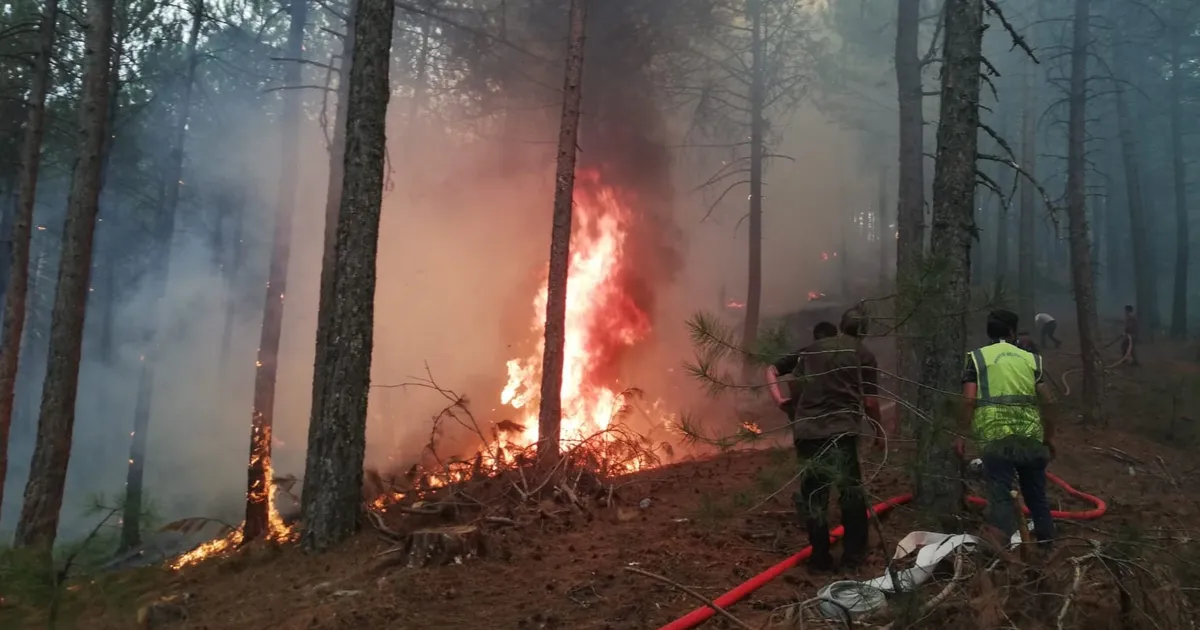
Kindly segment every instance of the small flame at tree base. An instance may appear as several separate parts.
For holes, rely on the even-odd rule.
[[[263,470],[264,488],[260,490],[256,488],[248,497],[252,499],[266,502],[268,519],[265,537],[268,541],[282,542],[294,540],[296,532],[286,524],[279,513],[275,502],[276,484],[269,450],[271,431],[269,426],[255,432],[252,439],[253,449],[250,464],[251,469],[261,464]],[[241,546],[245,541],[245,521],[224,537],[205,543],[172,561],[169,565],[174,571]]]

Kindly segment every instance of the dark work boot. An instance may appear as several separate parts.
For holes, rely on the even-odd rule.
[[[835,567],[830,548],[828,523],[821,520],[809,518],[804,523],[809,537],[812,553],[806,563],[807,570],[817,573],[830,573],[834,571]]]
[[[810,573],[819,574],[830,574],[834,573],[836,569],[832,555],[827,551],[819,556],[815,553],[808,558],[805,563],[805,567]]]

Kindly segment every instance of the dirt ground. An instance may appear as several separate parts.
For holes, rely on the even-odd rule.
[[[70,597],[68,626],[100,630],[134,628],[137,606],[164,595],[187,595],[186,618],[156,626],[184,630],[497,628],[643,629],[660,627],[697,607],[697,601],[676,588],[624,570],[633,566],[666,577],[713,599],[806,545],[789,512],[794,457],[788,448],[776,447],[731,453],[678,463],[619,480],[616,494],[622,504],[548,524],[491,528],[487,556],[440,568],[372,570],[375,554],[391,546],[370,527],[340,549],[322,555],[307,555],[292,547],[256,547],[177,572],[157,568],[75,585]],[[1200,494],[1192,490],[1197,482],[1196,429],[1200,368],[1193,349],[1165,343],[1142,351],[1142,368],[1119,367],[1108,373],[1108,426],[1081,427],[1069,402],[1060,409],[1059,456],[1051,470],[1078,488],[1108,501],[1108,515],[1095,522],[1061,525],[1062,538],[1110,538],[1123,535],[1190,545],[1200,519]],[[830,577],[813,577],[798,567],[729,609],[755,627],[777,606],[811,597]],[[909,491],[908,471],[913,445],[899,442],[885,457],[877,451],[866,457],[872,494],[879,500]],[[888,548],[921,522],[913,510],[901,507],[884,518],[871,548]],[[1078,598],[1075,614],[1091,628],[1115,627],[1112,598]],[[1048,354],[1047,366],[1055,375],[1078,363],[1068,346]],[[1055,490],[1056,509],[1087,509],[1088,505]],[[860,577],[875,577],[883,572],[883,553],[877,551]],[[705,627],[733,627],[720,618],[708,622]]]

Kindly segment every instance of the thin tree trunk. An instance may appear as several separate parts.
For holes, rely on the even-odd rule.
[[[893,240],[889,233],[887,211],[887,168],[881,168],[879,173],[878,190],[878,201],[876,217],[876,230],[879,243],[879,281],[881,290],[888,285],[889,249],[889,242]]]
[[[40,24],[37,58],[33,73],[18,181],[17,203],[11,227],[11,247],[6,291],[4,297],[3,325],[0,334],[0,507],[2,507],[8,460],[8,445],[13,413],[20,352],[26,314],[26,305],[29,286],[29,268],[32,233],[32,223],[46,116],[46,96],[48,92],[58,13],[58,0],[46,0]]]
[[[173,134],[170,157],[166,166],[163,206],[155,219],[151,260],[154,261],[147,278],[154,301],[156,329],[164,329],[166,313],[162,305],[169,275],[170,254],[180,193],[187,127],[190,114],[192,88],[195,78],[198,59],[196,50],[204,12],[202,0],[195,0],[192,24],[187,44],[187,65],[180,100],[179,111]],[[126,551],[140,542],[140,534],[147,437],[156,373],[160,351],[159,331],[153,328],[148,333],[140,364],[139,382],[134,414],[134,423],[127,471],[120,548]]]
[[[1169,81],[1170,101],[1169,107],[1174,199],[1176,249],[1170,334],[1172,338],[1183,339],[1187,336],[1189,247],[1190,239],[1189,212],[1187,201],[1187,174],[1183,144],[1185,132],[1182,115],[1184,70],[1181,57],[1183,57],[1180,30],[1186,25],[1178,21],[1170,27],[1172,73]]]
[[[924,276],[937,282],[934,291],[924,291],[918,324],[921,329],[924,352],[917,408],[929,411],[929,418],[918,425],[917,438],[923,455],[916,472],[917,497],[922,507],[944,520],[952,521],[962,507],[962,484],[957,481],[959,466],[950,446],[959,399],[938,394],[955,390],[960,384],[960,373],[966,348],[966,320],[970,299],[970,254],[975,228],[974,211],[981,75],[980,71],[983,25],[983,0],[949,0],[945,6],[941,102],[933,192],[933,214],[930,251],[926,256]]]
[[[282,136],[281,155],[284,163],[281,169],[272,248],[265,297],[254,389],[243,541],[251,541],[268,531],[272,508],[271,439],[282,325],[299,163],[298,135],[302,103],[300,91],[293,90],[283,98],[281,118]],[[291,0],[291,22],[287,46],[289,59],[300,59],[303,55],[303,43],[308,11],[308,0]],[[286,62],[284,80],[286,85],[299,86],[302,80],[301,65],[296,61]]]
[[[114,335],[115,313],[117,300],[116,269],[117,252],[113,251],[103,255],[94,256],[93,272],[101,275],[99,296],[94,292],[89,293],[89,309],[92,300],[99,300],[100,308],[100,334],[98,354],[103,365],[111,365],[115,352]],[[113,152],[117,144],[116,131],[121,83],[120,75],[124,43],[120,25],[114,27],[115,42],[113,51],[109,102],[108,123],[112,138],[106,146],[104,153],[101,178],[102,200],[111,168]],[[100,224],[106,212],[111,213],[107,203],[102,203],[97,219]],[[108,393],[104,390],[101,394],[101,404],[107,405]],[[98,225],[98,234],[102,234],[106,229]]]
[[[55,540],[72,444],[77,388],[96,214],[100,189],[101,163],[107,132],[107,117],[114,0],[90,0],[87,6],[88,28],[85,38],[84,67],[80,105],[80,147],[74,168],[63,234],[56,293],[52,315],[46,376],[44,381],[37,437],[14,544],[20,547],[40,546],[51,547]]]
[[[764,117],[765,101],[765,59],[763,39],[763,14],[762,0],[749,0],[747,8],[751,31],[751,78],[749,107],[751,116],[750,135],[750,189],[748,227],[748,278],[742,346],[749,349],[756,347],[760,315],[762,282],[762,199],[765,121]],[[747,371],[753,366],[747,360]]]
[[[331,287],[328,300],[322,306],[331,310],[328,316],[318,318],[317,344],[322,363],[317,364],[314,385],[323,389],[313,397],[321,406],[312,408],[301,509],[305,528],[301,545],[308,550],[324,550],[350,537],[357,530],[360,511],[373,334],[376,267],[381,203],[383,195],[387,107],[390,94],[389,64],[395,6],[391,0],[359,0],[355,13],[353,57],[348,83],[344,177],[337,220],[333,267],[327,270]]]
[[[1107,245],[1105,250],[1106,286],[1110,302],[1117,306],[1121,303],[1116,297],[1121,294],[1123,287],[1127,286],[1123,267],[1119,262],[1123,257],[1128,256],[1123,246],[1123,240],[1117,218],[1118,202],[1117,198],[1116,175],[1119,170],[1118,161],[1119,147],[1108,149],[1108,165],[1105,186],[1105,229]]]
[[[1020,206],[1018,244],[1018,317],[1028,328],[1033,325],[1036,312],[1035,262],[1037,197],[1034,185],[1027,177],[1020,177]],[[1021,168],[1031,177],[1036,175],[1037,148],[1036,143],[1036,96],[1034,88],[1036,66],[1030,60],[1026,60],[1022,89],[1021,156]]]
[[[354,41],[358,0],[351,0],[339,68],[337,99],[333,132],[329,149],[329,174],[327,188],[320,282],[317,328],[311,410],[322,409],[324,404],[322,397],[325,390],[323,382],[326,349],[331,342],[320,335],[333,330],[328,321],[334,310],[333,285],[338,218],[343,190],[350,77],[355,46]],[[310,423],[309,441],[313,439],[313,427]]]
[[[1086,205],[1085,173],[1086,165],[1085,144],[1086,140],[1087,58],[1090,37],[1089,22],[1090,0],[1075,0],[1071,72],[1069,92],[1067,202],[1071,270],[1076,306],[1076,313],[1083,363],[1082,394],[1084,423],[1095,424],[1102,420],[1099,345],[1099,330],[1095,299]]]
[[[416,67],[416,74],[413,89],[413,96],[410,102],[408,117],[408,134],[410,150],[419,146],[418,142],[413,140],[417,138],[419,117],[426,104],[430,49],[430,18],[422,16],[420,30],[421,40]]]
[[[245,237],[245,196],[239,193],[235,196],[230,218],[234,223],[230,240],[223,246],[231,248],[230,260],[223,273],[223,281],[226,294],[225,312],[220,355],[218,366],[223,374],[230,368],[230,355],[232,347],[233,332],[238,304],[236,280],[241,276],[245,247],[243,241]]]
[[[582,86],[587,0],[571,0],[569,20],[569,43],[564,81],[562,111],[558,147],[556,181],[549,262],[546,316],[537,451],[540,459],[547,462],[558,456],[561,426],[561,393],[564,362],[565,320],[574,188],[578,130],[582,97]]]
[[[906,400],[915,397],[914,383],[919,369],[916,343],[906,322],[915,305],[910,298],[912,292],[904,290],[918,282],[925,242],[924,227],[925,202],[923,93],[919,45],[921,0],[898,0],[895,61],[899,109],[899,130],[896,268],[897,299],[895,316],[898,323],[896,334],[898,390]],[[902,410],[906,427],[909,414]]]
[[[1149,247],[1147,216],[1141,184],[1141,175],[1138,160],[1138,150],[1132,128],[1132,122],[1122,83],[1117,81],[1115,87],[1118,125],[1124,169],[1125,186],[1129,216],[1136,308],[1142,323],[1148,331],[1156,330],[1160,326],[1158,288]],[[1123,48],[1119,45],[1116,52],[1119,56]],[[1125,67],[1118,61],[1117,65],[1124,71]]]

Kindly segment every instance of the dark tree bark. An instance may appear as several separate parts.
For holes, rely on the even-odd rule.
[[[917,471],[917,499],[922,507],[943,520],[951,520],[961,510],[963,489],[959,479],[959,465],[950,445],[958,398],[942,396],[939,392],[953,392],[961,385],[960,373],[966,349],[966,317],[970,300],[970,254],[975,231],[974,210],[979,117],[983,23],[983,0],[948,0],[945,6],[941,100],[933,190],[933,214],[930,250],[923,261],[924,277],[937,281],[936,291],[924,291],[918,317],[924,346],[917,408],[929,411],[929,418],[917,426],[917,436],[922,455]]]
[[[897,371],[901,379],[899,389],[902,397],[910,399],[916,395],[911,383],[916,382],[918,369],[917,348],[908,326],[903,324],[915,306],[909,298],[911,291],[904,290],[918,281],[924,247],[925,182],[923,147],[924,120],[919,39],[921,0],[898,0],[895,61],[899,109],[899,137],[896,259],[897,315],[900,326],[896,333]]]
[[[98,302],[100,308],[98,355],[102,365],[111,365],[115,352],[115,313],[117,302],[116,270],[119,253],[115,251],[111,253],[99,253],[93,257],[93,274],[100,274],[99,290],[90,292],[88,309]],[[114,33],[114,46],[110,79],[111,85],[109,97],[108,125],[115,135],[121,87],[121,70],[124,47],[124,38],[119,22],[115,18]],[[97,239],[107,229],[101,225],[104,214],[113,212],[104,193],[111,168],[113,153],[117,144],[117,138],[113,137],[106,145],[102,159],[101,176],[101,203],[98,212]],[[108,391],[102,391],[100,404],[107,406]]]
[[[58,277],[50,331],[48,356],[36,442],[15,539],[17,547],[52,546],[55,540],[72,444],[77,389],[96,214],[100,189],[102,155],[107,135],[107,114],[114,0],[90,0],[87,5],[88,30],[85,39],[82,88],[79,110],[80,147],[73,173],[63,233]]]
[[[165,313],[160,305],[165,296],[170,264],[170,252],[180,194],[187,126],[190,116],[192,87],[194,83],[198,60],[196,48],[203,20],[204,7],[201,0],[197,0],[192,8],[193,18],[187,45],[187,66],[181,92],[178,117],[175,122],[171,151],[166,167],[163,204],[155,220],[151,259],[154,263],[147,276],[151,292],[155,300],[157,327],[163,329]],[[126,551],[140,542],[140,517],[142,509],[147,437],[157,367],[161,344],[157,330],[150,329],[141,360],[139,381],[125,491],[120,548]]]
[[[1036,234],[1035,214],[1038,208],[1034,184],[1022,176],[1020,183],[1020,210],[1018,230],[1018,318],[1028,327],[1032,327],[1036,313],[1035,264]],[[1036,67],[1031,60],[1026,60],[1022,91],[1021,148],[1021,167],[1032,177],[1036,172],[1037,149],[1036,144],[1036,97],[1034,89]]]
[[[355,48],[354,41],[358,0],[351,0],[339,68],[334,126],[329,149],[329,176],[327,188],[318,313],[317,333],[311,410],[323,408],[324,377],[325,351],[330,342],[321,335],[332,330],[327,320],[333,313],[333,285],[338,218],[343,190],[349,89],[349,80]]]
[[[281,156],[284,161],[280,175],[272,248],[264,301],[263,316],[255,375],[243,541],[254,540],[268,530],[272,508],[271,443],[279,351],[288,271],[299,159],[297,136],[301,114],[302,93],[292,89],[283,99],[281,116],[282,138]],[[290,0],[291,21],[287,45],[287,56],[293,60],[303,58],[304,33],[308,17],[308,0]],[[287,61],[285,67],[284,81],[287,86],[299,86],[303,80],[299,61]]]
[[[58,0],[45,0],[39,30],[37,55],[30,90],[25,135],[20,156],[21,162],[17,179],[17,202],[12,218],[10,255],[4,300],[3,324],[0,334],[0,506],[2,506],[8,460],[8,445],[13,413],[18,366],[26,314],[33,215],[46,117],[46,97],[49,84],[58,13]]]
[[[1101,366],[1098,346],[1099,330],[1096,308],[1087,216],[1085,183],[1086,155],[1087,56],[1090,39],[1089,18],[1090,0],[1075,0],[1069,95],[1067,188],[1067,211],[1069,223],[1069,239],[1070,265],[1076,305],[1076,313],[1083,363],[1082,391],[1083,419],[1085,423],[1097,423],[1102,419],[1101,396]]]
[[[1190,238],[1189,211],[1187,199],[1187,169],[1183,144],[1185,131],[1183,123],[1184,79],[1185,71],[1184,67],[1185,55],[1182,49],[1182,30],[1195,28],[1195,22],[1189,23],[1181,17],[1168,27],[1171,50],[1170,59],[1172,71],[1169,81],[1169,109],[1175,220],[1176,249],[1170,334],[1172,338],[1182,339],[1187,337],[1189,248]],[[1194,60],[1187,60],[1191,65]]]
[[[586,0],[571,0],[569,19],[569,46],[567,55],[557,159],[556,181],[549,262],[547,302],[537,450],[539,458],[547,461],[558,456],[561,433],[561,392],[564,361],[565,319],[571,233],[578,130],[582,97],[583,60],[586,25]]]
[[[764,113],[766,105],[765,65],[763,11],[762,0],[748,0],[746,5],[751,33],[751,69],[749,100],[750,117],[750,187],[748,225],[748,278],[744,325],[742,338],[743,346],[748,349],[756,347],[762,295],[762,200],[765,122]],[[747,361],[747,374],[752,366]]]
[[[316,367],[314,401],[321,402],[311,413],[302,502],[304,548],[311,551],[327,549],[351,536],[357,529],[361,503],[366,434],[366,418],[373,338],[376,265],[385,164],[387,107],[390,94],[389,64],[395,6],[391,0],[359,0],[354,21],[354,52],[348,80],[344,177],[337,220],[332,270],[322,271],[329,274],[330,295],[323,306],[332,312],[318,319],[318,355],[323,360]]]
[[[1147,215],[1144,205],[1138,156],[1138,149],[1132,127],[1132,122],[1122,83],[1117,81],[1115,87],[1117,114],[1129,218],[1136,307],[1141,321],[1148,331],[1156,330],[1160,324],[1157,281],[1153,268],[1148,234]]]

